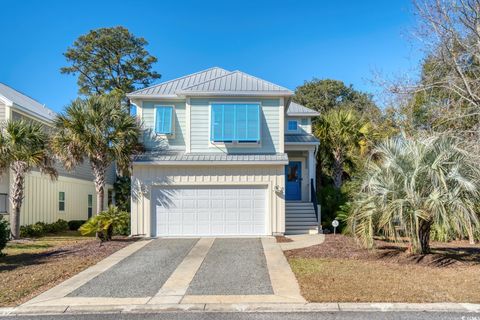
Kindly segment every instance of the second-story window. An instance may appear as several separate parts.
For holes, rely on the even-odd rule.
[[[172,126],[173,120],[173,107],[171,106],[156,106],[155,123],[155,133],[160,134],[172,134],[173,132]]]
[[[258,143],[260,140],[260,106],[257,104],[212,104],[211,111],[211,141],[216,142],[224,142],[229,143],[233,142],[244,143]]]
[[[298,122],[295,120],[289,120],[288,123],[287,127],[288,131],[297,131],[298,127]]]

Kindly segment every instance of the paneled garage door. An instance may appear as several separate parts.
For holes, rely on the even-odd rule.
[[[157,236],[211,236],[234,235],[266,235],[266,187],[256,186],[194,186],[192,187],[170,187],[155,189],[152,195],[154,202],[154,216]]]

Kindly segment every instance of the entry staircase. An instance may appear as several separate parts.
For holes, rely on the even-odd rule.
[[[286,235],[305,234],[315,234],[319,233],[319,224],[317,219],[317,215],[314,208],[314,203],[312,202],[290,201],[286,201],[286,211],[285,209],[286,217],[286,228],[285,233]]]

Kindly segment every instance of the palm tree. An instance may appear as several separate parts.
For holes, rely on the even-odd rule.
[[[366,246],[372,247],[374,234],[381,233],[391,238],[397,239],[403,235],[409,239],[412,253],[425,254],[429,252],[430,232],[433,226],[446,231],[453,231],[459,234],[468,234],[473,241],[473,232],[479,225],[479,218],[475,206],[480,197],[480,168],[465,150],[460,149],[458,142],[452,138],[439,136],[416,138],[408,138],[403,135],[388,140],[374,148],[363,179],[360,193],[352,204],[352,211],[349,220],[349,225],[354,234],[361,239]]]
[[[49,174],[52,178],[56,178],[57,174],[53,166],[53,158],[48,148],[49,144],[49,138],[45,128],[39,124],[32,122],[27,122],[23,121],[9,121],[0,129],[0,173],[4,173],[10,168],[13,178],[11,182],[11,191],[10,200],[12,208],[11,229],[12,238],[18,239],[20,235],[20,216],[21,208],[24,196],[25,180],[26,175],[34,168],[38,168],[43,173]]]
[[[336,109],[332,109],[320,117],[314,128],[314,134],[318,137],[321,142],[321,153],[326,157],[321,161],[323,165],[326,162],[331,162],[333,182],[336,189],[340,189],[342,185],[344,172],[346,171],[346,164],[354,161],[357,156],[365,153],[368,146],[368,137],[371,126],[369,122],[364,120],[355,110],[348,108],[340,108]]]
[[[104,193],[106,174],[108,168],[114,161],[122,171],[128,172],[132,154],[139,148],[140,129],[136,119],[119,107],[120,100],[112,96],[92,96],[85,99],[78,99],[72,102],[66,109],[65,113],[58,116],[54,121],[56,129],[52,144],[55,152],[62,161],[67,170],[71,170],[86,159],[88,159],[92,168],[97,196],[97,213],[102,212],[104,208]]]

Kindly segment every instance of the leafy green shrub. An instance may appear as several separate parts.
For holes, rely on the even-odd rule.
[[[68,230],[68,223],[64,220],[60,219],[55,222],[50,224],[47,224],[43,222],[38,222],[34,224],[30,225],[22,226],[20,228],[20,237],[40,237],[45,235],[49,233],[57,233],[62,232]]]
[[[72,231],[76,231],[87,221],[85,220],[71,220],[69,221],[68,222],[68,229]]]
[[[118,176],[116,182],[114,183],[115,199],[115,204],[120,210],[130,212],[131,194],[131,180],[129,176],[122,177]]]
[[[2,256],[3,255],[1,251],[5,248],[7,243],[10,238],[10,231],[8,222],[5,220],[0,215],[0,256]]]
[[[68,222],[62,219],[60,219],[52,225],[56,226],[54,228],[55,231],[53,232],[58,232],[67,231],[68,229]]]
[[[110,206],[108,209],[89,219],[86,223],[81,226],[79,230],[82,235],[87,235],[96,233],[97,237],[102,241],[109,241],[114,234],[124,234],[129,231],[130,218],[130,214],[127,212],[119,210],[118,207]]]
[[[47,232],[46,233],[45,223],[41,222],[37,222],[37,223],[29,225],[21,226],[20,229],[20,236],[23,237],[40,237],[46,234]]]

